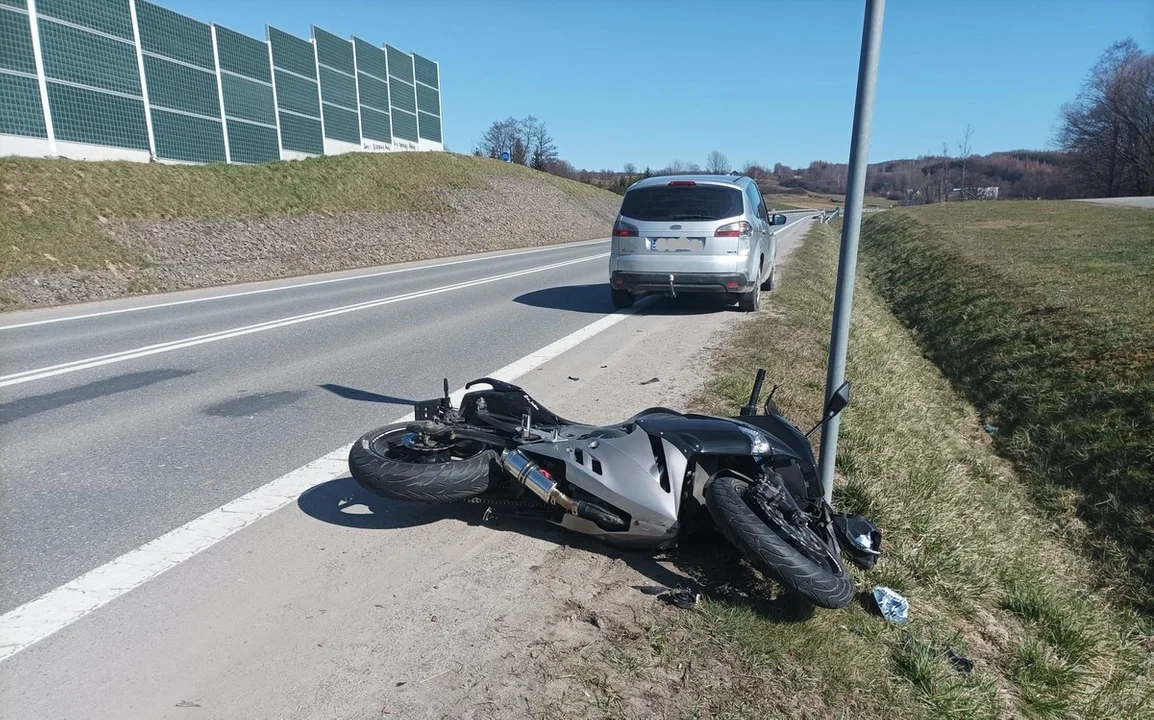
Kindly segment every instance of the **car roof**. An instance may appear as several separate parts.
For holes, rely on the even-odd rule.
[[[753,180],[746,176],[705,174],[681,174],[677,175],[662,175],[642,179],[629,186],[630,190],[638,188],[667,185],[674,181],[692,181],[699,184],[707,184],[720,185],[740,188]]]

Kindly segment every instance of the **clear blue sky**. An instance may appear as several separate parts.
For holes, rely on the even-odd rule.
[[[803,166],[816,159],[844,162],[848,155],[864,0],[540,0],[156,0],[171,9],[263,38],[265,22],[307,38],[310,25],[419,53],[441,63],[445,142],[451,150],[465,153],[493,119],[532,114],[548,123],[563,157],[581,169],[619,168],[626,162],[657,168],[676,158],[701,163],[712,149],[723,151],[736,166],[747,161]],[[1108,44],[1131,35],[1147,53],[1154,51],[1154,3],[1150,0],[887,0],[870,160],[877,161],[939,152],[944,140],[953,148],[969,122],[974,152],[1049,147],[1059,106],[1073,98],[1086,72]]]

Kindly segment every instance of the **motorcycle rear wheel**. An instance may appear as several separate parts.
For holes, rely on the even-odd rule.
[[[782,518],[778,528],[766,522],[745,500],[744,495],[749,486],[748,481],[724,472],[713,478],[705,490],[706,506],[721,532],[760,571],[790,591],[821,607],[836,609],[847,605],[853,600],[854,586],[847,569],[836,554],[827,554],[825,562],[819,563],[798,548],[798,536],[824,546],[819,537],[807,527],[799,527],[788,523]]]
[[[440,503],[466,499],[487,491],[498,472],[496,468],[497,452],[482,443],[466,440],[440,445],[417,442],[415,433],[408,430],[408,423],[396,423],[375,429],[361,437],[350,449],[348,464],[351,475],[360,486],[373,493],[392,499],[413,502]]]

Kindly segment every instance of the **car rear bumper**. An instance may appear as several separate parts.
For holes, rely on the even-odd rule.
[[[611,287],[636,293],[651,292],[668,292],[672,290],[678,293],[742,293],[752,290],[754,285],[745,273],[669,273],[627,272],[613,271],[610,278]]]

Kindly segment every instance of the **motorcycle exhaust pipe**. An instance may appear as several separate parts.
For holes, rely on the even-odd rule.
[[[576,514],[577,506],[576,502],[557,489],[556,483],[533,461],[523,453],[517,450],[511,450],[503,453],[501,460],[502,468],[515,479],[520,482],[541,499],[547,503],[559,506],[571,513]]]
[[[627,522],[615,514],[595,504],[584,501],[575,501],[559,490],[556,483],[540,466],[519,450],[507,450],[502,454],[501,463],[502,469],[548,504],[557,506],[574,515],[590,521],[605,531],[621,531],[628,528]]]

